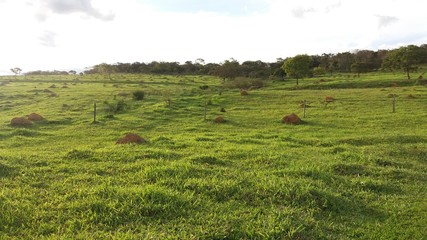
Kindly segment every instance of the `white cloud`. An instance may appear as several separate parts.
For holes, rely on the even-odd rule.
[[[49,31],[45,31],[42,36],[39,37],[40,42],[43,46],[50,47],[56,47],[55,40],[56,33]]]
[[[311,8],[300,8],[302,7],[298,8],[292,10],[292,14],[295,18],[299,18],[303,19],[307,13],[310,13],[315,12],[315,9]]]
[[[397,17],[389,16],[383,16],[377,15],[378,19],[378,26],[379,28],[383,28],[389,26],[389,25],[394,23],[398,21],[399,19]]]
[[[202,8],[191,6],[185,12],[185,5],[178,9],[160,9],[152,4],[146,4],[140,0],[99,0],[83,1],[35,0],[29,3],[24,0],[0,1],[0,21],[2,32],[0,51],[0,70],[18,66],[25,71],[55,69],[82,68],[105,62],[110,63],[121,62],[178,61],[182,62],[202,58],[209,62],[218,62],[234,57],[240,61],[253,60],[274,61],[279,57],[287,57],[302,53],[317,54],[364,49],[390,48],[404,44],[420,44],[426,42],[427,30],[424,25],[427,20],[424,10],[427,5],[423,0],[378,0],[374,1],[328,0],[321,1],[307,0],[266,0],[249,1],[238,1],[233,11],[225,10],[221,12],[221,5],[211,0],[212,6]],[[264,9],[256,13],[255,2]],[[265,1],[265,5],[258,2]],[[295,14],[301,18],[295,18]]]
[[[65,14],[80,13],[92,18],[99,19],[105,21],[109,21],[113,20],[115,16],[112,12],[107,13],[103,14],[100,10],[93,7],[91,0],[44,0],[44,7],[49,10],[50,10],[54,13],[59,14]]]
[[[332,3],[328,5],[327,4],[324,10],[326,14],[327,13],[328,13],[336,9],[338,9],[342,6],[342,2],[341,1],[337,1],[339,2]]]

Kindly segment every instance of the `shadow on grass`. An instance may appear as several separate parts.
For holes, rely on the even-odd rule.
[[[427,137],[418,136],[414,135],[407,135],[405,136],[400,136],[378,137],[372,137],[354,138],[342,139],[337,143],[343,144],[347,144],[357,146],[365,146],[379,144],[391,144],[395,143],[402,144],[408,144],[423,143],[427,142]]]
[[[90,202],[86,205],[80,206],[78,210],[81,214],[88,215],[85,218],[96,224],[101,224],[110,227],[114,227],[123,226],[129,223],[148,223],[154,221],[166,222],[174,219],[188,216],[194,210],[194,206],[191,201],[190,197],[159,186],[150,185],[142,188],[131,190],[131,191],[113,187],[103,187],[97,191]]]
[[[4,164],[0,162],[0,178],[3,178],[15,176],[17,173],[17,169],[8,165]]]

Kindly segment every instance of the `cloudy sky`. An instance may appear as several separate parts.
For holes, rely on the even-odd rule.
[[[362,49],[389,49],[404,45],[427,43],[427,1],[423,0],[0,0],[0,74],[11,74],[9,68],[20,67],[24,72],[36,70],[80,70],[100,63],[168,61],[186,62],[201,58],[208,62],[220,62],[227,59],[234,58],[240,61],[251,60],[274,61],[278,58],[292,57],[297,54],[313,54],[332,53]]]

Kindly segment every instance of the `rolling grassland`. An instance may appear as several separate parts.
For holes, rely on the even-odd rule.
[[[206,76],[115,75],[110,78],[98,75],[70,76],[36,76],[0,77],[0,239],[7,239],[234,239],[426,239],[427,213],[427,86],[423,80],[403,80],[405,75],[374,73],[355,78],[343,75],[301,80],[298,89],[293,80],[267,81],[265,87],[249,90],[247,96],[241,96],[238,88],[228,87],[217,78]],[[45,119],[24,127],[11,126],[11,119],[25,116],[35,112]],[[128,133],[139,134],[146,142],[139,144],[115,144]],[[282,117],[296,113],[304,121],[298,125],[283,124]],[[144,99],[137,101],[132,98],[134,91],[144,91]],[[226,122],[216,124],[211,120],[222,115]],[[94,124],[94,102],[98,108]],[[325,97],[332,97],[333,101],[325,103]]]

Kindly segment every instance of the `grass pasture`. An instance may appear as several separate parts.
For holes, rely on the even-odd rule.
[[[249,91],[249,96],[240,96],[239,89],[225,88],[217,78],[203,76],[113,75],[111,79],[96,75],[74,76],[38,76],[0,77],[0,239],[75,239],[359,239],[426,239],[427,214],[427,85],[422,81],[399,80],[405,76],[379,73],[363,75],[355,79],[346,75],[302,80],[298,89],[292,80],[281,82],[268,81],[266,87]],[[21,117],[36,112],[47,119],[25,128],[9,126],[12,117]],[[303,117],[301,103],[304,99],[308,105],[303,125],[286,125],[281,122],[282,116],[294,113]],[[137,145],[116,145],[116,140],[130,132],[140,134],[148,143]],[[145,94],[143,101],[132,100],[132,91],[143,90]],[[224,116],[226,123],[217,124],[210,120],[219,115]],[[93,105],[97,102],[97,123],[93,123]],[[392,112],[392,94],[396,95],[396,113]],[[325,105],[325,96],[331,96],[336,100]],[[207,121],[203,121],[205,101],[207,105]],[[208,85],[204,91],[199,87]]]

